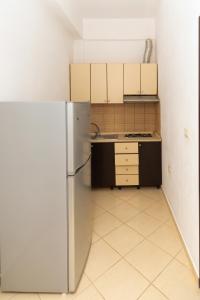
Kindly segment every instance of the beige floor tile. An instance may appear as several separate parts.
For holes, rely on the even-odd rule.
[[[120,300],[124,299],[129,300],[136,300],[149,284],[143,277],[126,262],[122,260],[114,266],[107,272],[96,281],[94,283],[106,300]]]
[[[120,189],[116,189],[112,191],[111,190],[111,194],[121,199],[122,200],[126,201],[130,198],[133,197],[137,192],[138,194],[138,192],[137,188],[127,187],[122,188],[120,191]]]
[[[105,195],[111,190],[108,188],[96,188],[91,190],[91,195],[92,199],[94,199],[98,197],[99,196]]]
[[[97,219],[96,218],[106,212],[105,211],[105,210],[98,206],[94,204],[93,209],[93,219]]]
[[[176,230],[172,227],[167,225],[163,225],[151,235],[148,238],[148,239],[167,252],[173,256],[177,255],[180,250],[181,250],[183,246],[179,236]]]
[[[167,221],[167,220],[171,219],[171,214],[167,206],[168,205],[162,205],[158,204],[160,205],[154,205],[146,210],[145,209],[145,213],[146,213],[154,217],[163,222]]]
[[[125,258],[128,262],[141,272],[147,279],[151,281],[155,279],[158,274],[163,270],[172,259],[172,257],[158,248],[159,247],[155,246],[151,243],[145,240],[132,250]]]
[[[167,298],[159,291],[154,287],[152,286],[151,285],[139,299],[140,300],[167,300]]]
[[[182,249],[178,254],[176,257],[176,261],[177,260],[182,263],[186,266],[191,269],[191,264],[187,255],[184,249]]]
[[[154,204],[154,201],[150,198],[143,194],[139,192],[140,193],[135,194],[134,196],[129,198],[128,200],[128,204],[129,203],[134,206],[141,211],[142,211],[148,208]]]
[[[198,289],[198,285],[191,271],[186,267],[182,264],[174,260],[155,281],[154,284],[157,287],[171,300],[199,300],[200,298],[200,290]]]
[[[86,267],[85,272],[88,277],[92,281],[101,275],[120,259],[120,255],[115,251],[106,243],[102,240],[100,240],[94,244],[91,248],[91,249]]]
[[[22,294],[18,293],[20,294],[17,294],[13,297],[10,299],[17,300],[40,300],[39,294],[30,294],[26,293]]]
[[[73,298],[72,299],[71,294],[40,294],[40,300],[72,300]]]
[[[121,226],[110,233],[104,237],[104,240],[108,243],[109,243],[112,248],[113,248],[122,255],[122,256],[126,254],[130,251],[143,240],[143,237],[139,234],[134,231],[127,226],[125,225],[123,225]]]
[[[136,216],[128,222],[126,223],[135,230],[140,233],[144,236],[147,236],[154,232],[155,230],[161,226],[162,222],[161,222],[153,217],[148,215],[144,213],[142,213]]]
[[[0,300],[8,300],[14,297],[16,294],[12,293],[4,293],[0,292]]]
[[[78,300],[103,300],[103,298],[100,294],[95,288],[94,286],[91,286],[85,290],[83,291],[85,292],[83,292],[74,299]]]
[[[163,191],[160,189],[159,189],[152,187],[143,187],[142,189],[141,187],[141,192],[147,196],[153,199],[157,202],[158,199],[158,203],[160,200],[165,200],[165,197]]]
[[[118,227],[121,223],[121,222],[112,215],[111,214],[107,212],[95,219],[94,224],[94,232],[98,234],[98,235],[102,237],[103,236],[110,232],[112,230]]]
[[[128,203],[124,203],[120,205],[109,210],[110,213],[119,219],[123,222],[125,222],[132,218],[139,213],[139,210],[133,206]]]
[[[111,193],[108,193],[101,195],[95,198],[95,201],[96,205],[97,205],[102,208],[106,210],[110,209],[119,205],[123,203],[123,201],[121,199],[114,196],[113,197]]]
[[[93,231],[92,238],[92,244],[93,244],[98,241],[101,237],[99,236],[94,232]]]
[[[82,278],[80,282],[76,292],[77,293],[73,294],[69,295],[73,298],[72,299],[74,299],[74,297],[78,295],[87,288],[91,285],[91,281],[89,279],[86,274],[83,274]]]

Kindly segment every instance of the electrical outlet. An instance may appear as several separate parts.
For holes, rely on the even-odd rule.
[[[189,132],[187,128],[184,128],[184,137],[187,139],[189,139]]]
[[[171,170],[172,172],[171,167],[168,163],[168,174],[171,174]]]

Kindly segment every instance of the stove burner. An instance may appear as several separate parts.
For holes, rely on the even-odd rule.
[[[126,134],[125,137],[130,138],[141,137],[139,138],[144,137],[152,137],[152,134],[148,133],[133,133],[129,134]]]

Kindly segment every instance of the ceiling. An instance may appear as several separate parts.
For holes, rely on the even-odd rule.
[[[157,4],[159,0],[73,0],[75,1],[80,14],[81,18],[123,18],[146,18],[155,17],[156,13]]]

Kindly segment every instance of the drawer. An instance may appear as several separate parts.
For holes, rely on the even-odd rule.
[[[115,143],[115,153],[138,153],[138,143]]]
[[[139,165],[139,158],[138,154],[116,154],[115,157],[115,165],[118,166],[124,166]]]
[[[116,186],[122,186],[135,185],[139,185],[139,176],[137,175],[116,175]]]
[[[139,174],[139,170],[138,166],[116,166],[115,170],[116,172],[116,174]]]

